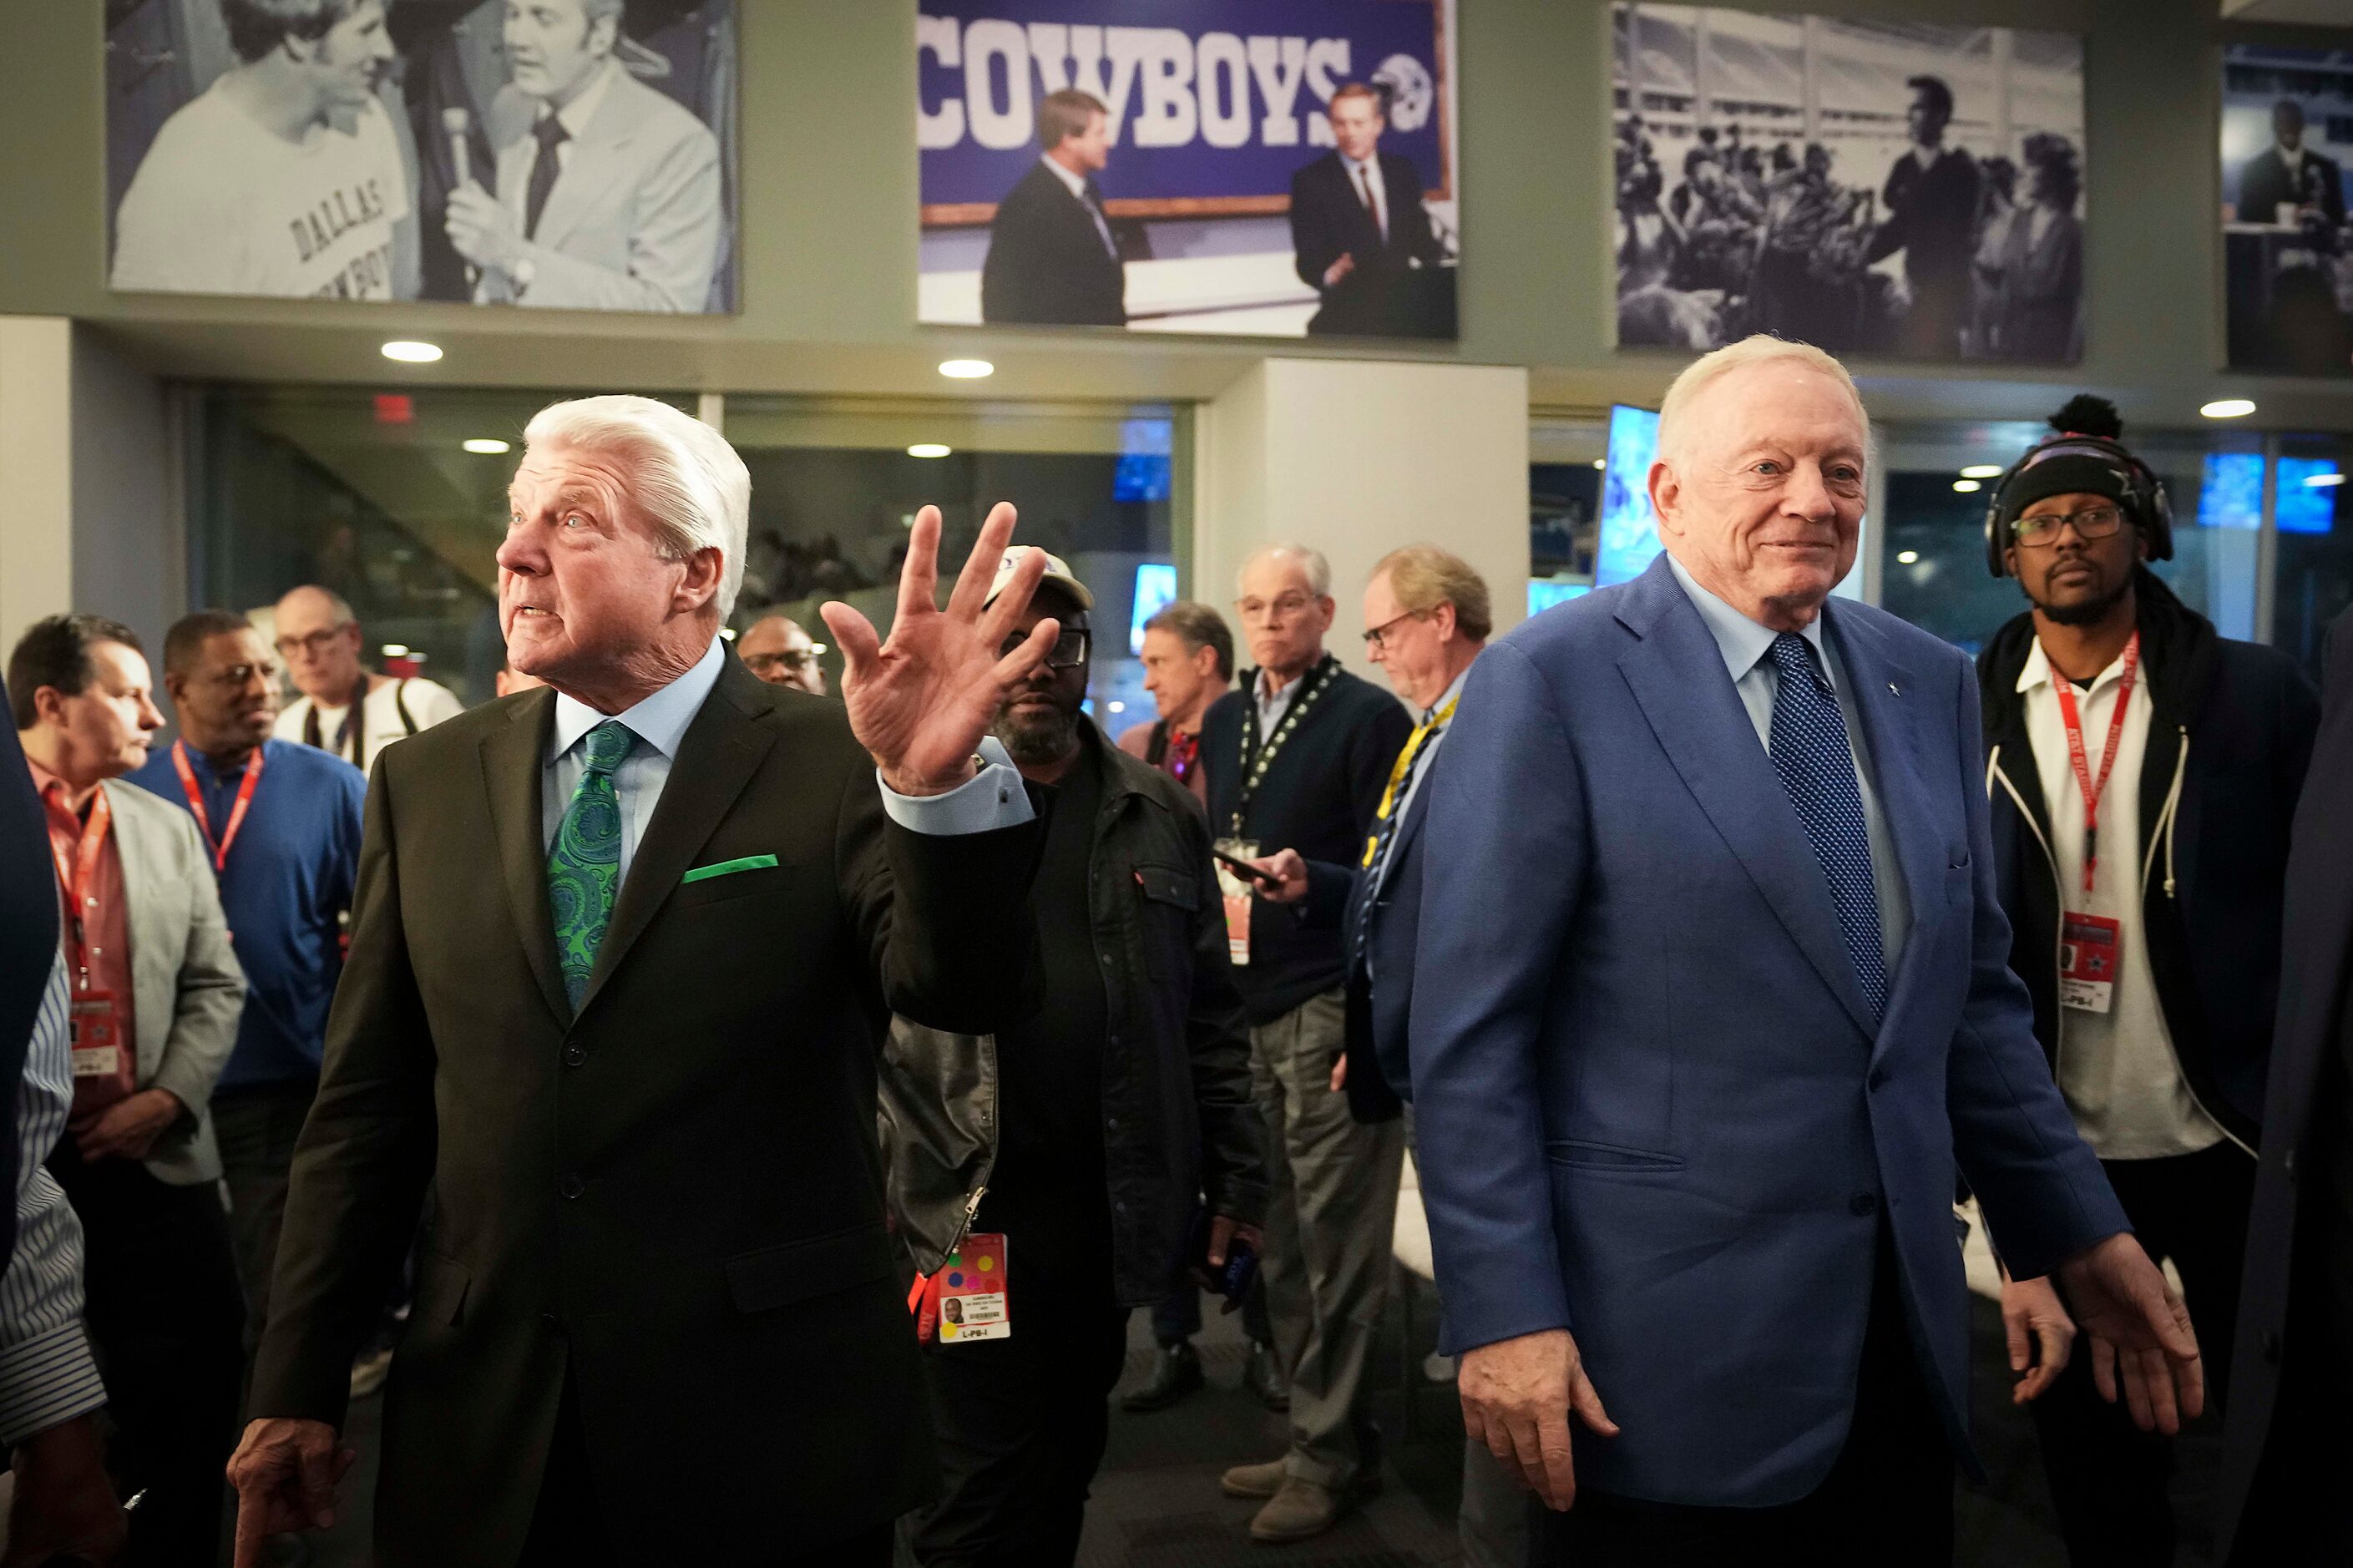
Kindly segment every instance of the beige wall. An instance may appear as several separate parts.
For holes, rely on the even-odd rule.
[[[71,369],[72,326],[62,319],[0,316],[0,660],[29,622],[70,607],[72,590]]]
[[[1339,612],[1330,645],[1357,674],[1385,681],[1363,654],[1362,591],[1373,564],[1389,550],[1412,542],[1436,542],[1467,558],[1489,582],[1500,629],[1524,618],[1529,563],[1525,374],[1519,369],[1278,358],[1261,361],[1202,410],[1198,426],[1193,593],[1230,614],[1236,571],[1251,552],[1267,543],[1297,540],[1321,548],[1330,560]]]

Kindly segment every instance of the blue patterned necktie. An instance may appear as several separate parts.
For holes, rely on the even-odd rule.
[[[612,774],[629,752],[637,737],[617,721],[606,721],[589,731],[584,741],[585,768],[560,825],[548,861],[547,876],[554,935],[567,997],[575,1015],[586,992],[598,951],[608,926],[620,877],[621,813]]]
[[[1779,686],[1770,729],[1770,757],[1832,892],[1843,942],[1861,988],[1876,1017],[1884,1011],[1887,982],[1870,847],[1853,757],[1842,713],[1835,698],[1817,673],[1804,637],[1786,632],[1777,636],[1767,654],[1779,674]]]

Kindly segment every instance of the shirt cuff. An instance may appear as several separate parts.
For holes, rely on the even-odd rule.
[[[977,776],[954,790],[934,796],[909,796],[896,792],[882,781],[879,768],[876,776],[887,816],[902,827],[919,834],[944,837],[976,834],[1020,826],[1035,818],[1025,784],[1001,743],[995,737],[983,737],[977,752],[983,765]]]
[[[39,1433],[96,1409],[105,1403],[105,1393],[79,1318],[34,1338],[0,1350],[0,1447],[11,1447]]]

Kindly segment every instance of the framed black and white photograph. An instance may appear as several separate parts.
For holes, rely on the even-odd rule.
[[[1616,312],[1620,346],[1704,351],[1764,331],[1834,351],[1934,361],[1993,360],[2070,363],[2081,358],[2084,318],[2084,124],[2082,38],[2063,33],[1758,14],[1711,7],[1620,3],[1613,6]]]
[[[565,309],[686,313],[733,311],[738,268],[735,0],[122,0],[107,7],[109,280],[114,290],[377,300],[424,299]]]
[[[2220,144],[2225,266],[2228,363],[2231,368],[2317,375],[2353,375],[2353,247],[2349,247],[2343,165],[2353,153],[2353,48],[2339,50],[2240,44],[2224,48]]]
[[[1455,337],[1459,237],[1454,0],[922,0],[916,28],[921,226],[919,319],[924,324],[1087,327],[1216,334]]]

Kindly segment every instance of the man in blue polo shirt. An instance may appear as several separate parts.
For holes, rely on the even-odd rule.
[[[342,968],[340,924],[355,886],[365,778],[356,768],[326,752],[270,738],[277,708],[277,668],[268,645],[241,615],[204,610],[174,623],[166,637],[164,684],[175,710],[180,738],[128,777],[132,782],[194,814],[217,875],[221,900],[248,991],[233,1052],[215,1088],[212,1107],[230,1201],[239,1270],[249,1301],[248,1349],[259,1339],[295,1142],[317,1089],[328,1011]]]

